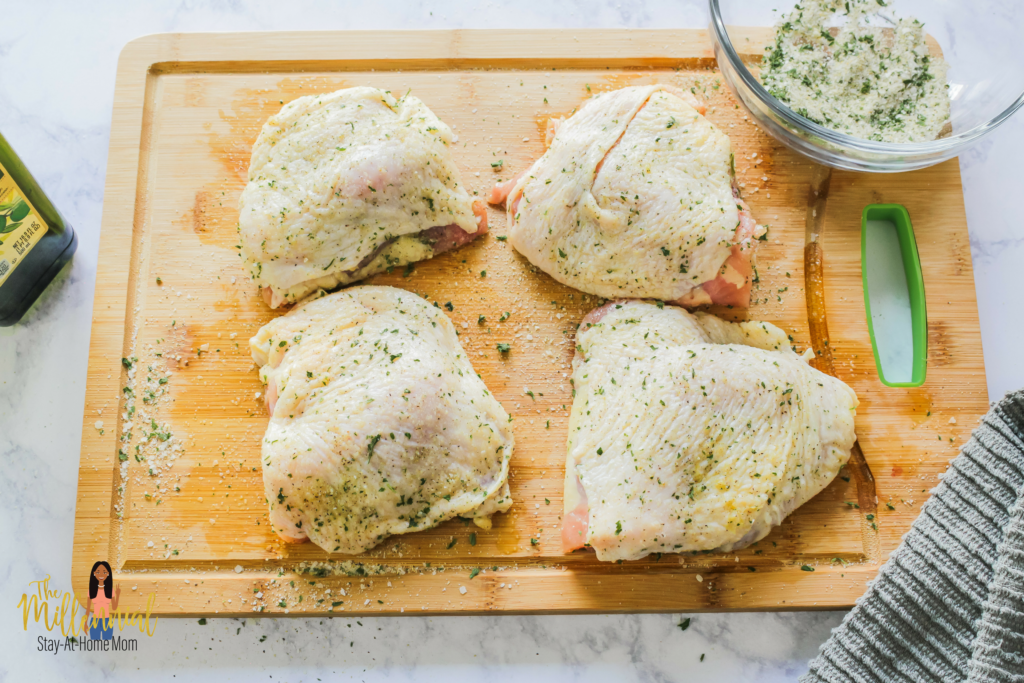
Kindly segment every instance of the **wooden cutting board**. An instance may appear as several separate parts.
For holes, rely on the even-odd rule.
[[[99,558],[111,561],[126,609],[150,609],[160,615],[597,612],[830,608],[851,606],[891,552],[988,404],[959,167],[956,161],[901,176],[835,172],[825,206],[823,283],[804,272],[805,219],[816,166],[775,143],[748,121],[719,78],[706,32],[681,30],[559,30],[185,34],[150,35],[126,46],[118,67],[88,374],[74,541],[73,586],[85,596],[89,569]],[[362,557],[331,556],[312,544],[284,545],[270,532],[258,460],[267,419],[247,339],[276,314],[263,304],[236,254],[237,198],[245,183],[251,145],[265,120],[293,98],[362,84],[415,94],[456,131],[455,158],[470,189],[483,196],[495,181],[525,168],[543,152],[545,123],[550,116],[570,113],[594,92],[653,82],[675,83],[709,100],[709,118],[731,136],[742,194],[770,232],[757,254],[759,278],[749,318],[772,321],[790,332],[800,351],[812,344],[806,301],[817,297],[826,305],[829,337],[815,339],[819,351],[831,351],[835,373],[861,397],[856,430],[875,482],[860,485],[852,467],[763,541],[735,554],[666,555],[622,564],[601,564],[588,551],[567,556],[560,553],[561,490],[570,394],[568,380],[575,325],[599,301],[556,283],[496,238],[505,233],[505,213],[491,209],[491,235],[438,258],[369,281],[403,287],[446,305],[477,371],[514,419],[516,442],[511,479],[515,507],[486,532],[455,520],[434,529],[390,539]],[[860,215],[864,204],[904,203],[914,222],[927,291],[929,347],[927,384],[917,389],[886,388],[877,378],[866,324],[860,272]],[[160,456],[135,459],[135,446],[146,436],[166,449]],[[767,32],[743,42],[756,60]],[[494,352],[497,341],[514,344],[507,359]],[[128,416],[129,391],[136,411]]]

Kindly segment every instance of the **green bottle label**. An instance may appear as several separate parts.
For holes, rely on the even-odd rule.
[[[6,168],[0,163],[0,286],[4,283],[17,266],[47,231],[47,226],[39,217],[38,213],[8,173]]]

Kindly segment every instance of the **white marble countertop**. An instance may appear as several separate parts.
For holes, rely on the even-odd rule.
[[[278,619],[161,620],[155,637],[141,639],[136,653],[44,653],[37,650],[42,628],[32,623],[25,632],[16,603],[32,582],[50,575],[60,588],[68,589],[87,358],[116,60],[125,42],[152,32],[394,28],[703,27],[704,2],[626,0],[483,2],[353,2],[200,0],[67,3],[37,1],[5,4],[0,49],[0,128],[81,236],[76,258],[17,327],[0,329],[0,447],[5,475],[0,479],[0,511],[8,530],[0,539],[0,637],[6,649],[0,660],[0,680],[286,681],[351,680],[545,681],[794,680],[843,616],[843,612],[693,615],[690,629],[679,630],[680,614],[614,616]],[[1024,229],[1019,227],[1019,161],[1024,151],[1024,117],[1017,116],[961,158],[990,399],[1024,385],[1024,365],[1017,354],[1024,331],[1024,300],[1015,296],[1014,274],[1024,262]],[[982,19],[964,6],[964,17],[947,23],[946,30]]]

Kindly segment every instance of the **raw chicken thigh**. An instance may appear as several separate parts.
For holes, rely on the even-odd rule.
[[[271,308],[297,301],[316,290],[351,283],[390,268],[429,258],[463,244],[486,232],[486,207],[466,193],[451,154],[452,130],[411,94],[396,100],[389,92],[369,87],[355,87],[331,93],[297,98],[268,120],[254,144],[247,186],[241,194],[239,224],[242,258]]]
[[[852,389],[839,380],[818,371],[792,350],[783,330],[763,322],[729,323],[711,315],[639,301],[620,301],[607,304],[585,316],[577,334],[577,354],[573,362],[574,399],[570,419],[562,538],[565,552],[589,545],[601,560],[637,560],[651,553],[738,549],[763,538],[790,513],[828,485],[848,459],[855,440],[854,421],[858,400]]]
[[[507,204],[511,244],[534,264],[565,285],[607,298],[628,297],[652,298],[693,306],[713,304],[747,307],[749,303],[752,272],[750,253],[765,229],[755,223],[733,184],[732,155],[728,137],[705,119],[692,97],[668,85],[633,86],[595,96],[571,117],[558,125],[547,151],[524,175],[496,187],[488,201]]]
[[[447,316],[414,294],[392,287],[360,286],[310,299],[262,328],[249,343],[266,389],[266,401],[271,416],[262,447],[263,476],[273,529],[288,542],[309,539],[329,552],[355,554],[373,547],[390,535],[427,529],[458,515],[489,529],[491,514],[507,510],[512,503],[506,476],[514,443],[509,417],[473,370]]]

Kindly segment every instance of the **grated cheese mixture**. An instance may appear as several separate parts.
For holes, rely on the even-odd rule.
[[[779,22],[775,43],[767,48],[760,79],[768,92],[799,114],[827,128],[859,138],[892,143],[922,142],[937,139],[949,120],[950,106],[946,81],[947,63],[939,56],[929,55],[923,24],[914,18],[901,19],[879,14],[887,5],[881,0],[804,0]]]

